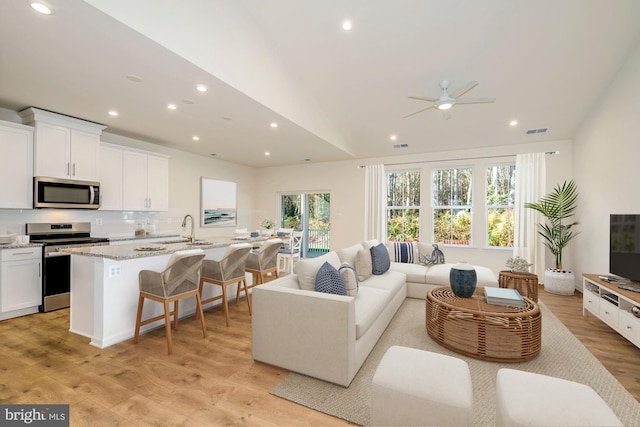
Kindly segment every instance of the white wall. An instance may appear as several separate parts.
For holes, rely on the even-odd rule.
[[[575,178],[580,191],[579,210],[577,217],[581,234],[573,240],[572,247],[575,254],[573,268],[580,278],[583,273],[605,274],[609,272],[609,214],[614,213],[640,214],[640,190],[639,186],[640,156],[640,121],[637,116],[640,111],[640,47],[631,56],[585,121],[574,138],[574,164]]]
[[[540,143],[527,143],[516,145],[472,150],[443,152],[419,155],[392,157],[317,164],[305,164],[293,166],[261,169],[256,172],[260,183],[256,203],[258,218],[266,217],[279,218],[279,194],[283,192],[331,192],[331,249],[338,249],[362,241],[364,234],[364,169],[359,169],[359,165],[384,163],[421,162],[399,166],[387,166],[386,170],[421,168],[423,180],[422,196],[423,218],[430,218],[430,176],[432,168],[444,166],[471,166],[474,170],[474,211],[473,248],[446,247],[444,252],[448,262],[466,261],[476,264],[488,266],[496,273],[504,268],[506,259],[513,255],[510,249],[485,249],[484,208],[484,168],[492,163],[515,162],[515,154],[534,152],[559,151],[559,155],[547,156],[547,186],[549,190],[556,184],[572,177],[572,141],[563,140]],[[431,224],[425,220],[421,225],[421,241],[429,241],[431,233]],[[476,160],[446,160],[472,157],[484,157]],[[565,259],[570,260],[570,253],[566,252]],[[553,259],[549,254],[549,267]]]

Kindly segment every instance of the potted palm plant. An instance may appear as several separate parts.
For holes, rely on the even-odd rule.
[[[569,220],[574,214],[577,207],[578,190],[574,181],[570,180],[556,186],[551,193],[545,196],[536,203],[525,203],[525,208],[533,209],[541,213],[546,219],[548,223],[538,224],[538,234],[543,237],[545,246],[549,248],[555,258],[555,268],[545,270],[544,289],[549,292],[564,295],[572,295],[575,290],[575,277],[571,271],[563,269],[562,258],[563,250],[578,233],[574,229],[578,222]]]

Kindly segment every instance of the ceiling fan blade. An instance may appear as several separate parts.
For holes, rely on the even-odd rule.
[[[451,119],[452,115],[451,114],[451,110],[446,110],[442,112],[443,116],[444,119],[447,120]]]
[[[409,96],[410,99],[423,100],[421,101],[435,102],[439,99],[437,98],[422,97],[414,96]]]
[[[470,82],[460,87],[455,90],[450,92],[449,95],[453,98],[457,98],[463,95],[478,85],[478,81],[470,81]]]
[[[496,98],[464,98],[462,99],[458,99],[456,100],[456,104],[472,104],[487,103],[491,103],[495,102]]]
[[[405,116],[403,116],[403,118],[407,118],[417,114],[433,108],[436,107],[433,105],[428,107],[417,111],[413,113],[409,114]]]

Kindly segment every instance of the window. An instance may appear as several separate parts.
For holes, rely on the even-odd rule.
[[[435,242],[442,242],[447,244],[470,245],[471,239],[472,195],[472,170],[468,168],[434,169],[432,177],[433,238]]]
[[[515,172],[515,164],[505,164],[488,166],[486,172],[487,245],[490,247],[512,247],[514,237],[513,232],[514,228]]]
[[[409,171],[396,171],[387,173],[387,236],[389,241],[419,241],[420,219],[420,171],[411,170]]]

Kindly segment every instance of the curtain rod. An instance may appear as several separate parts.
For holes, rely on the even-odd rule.
[[[412,164],[433,163],[437,162],[452,161],[456,161],[473,160],[495,158],[512,157],[518,154],[510,154],[508,155],[484,156],[471,157],[433,160],[415,161],[409,162],[385,163],[384,162],[383,166],[392,166]],[[552,155],[559,154],[559,151],[548,151],[543,154]],[[366,165],[359,165],[358,168],[362,168],[366,167]]]

